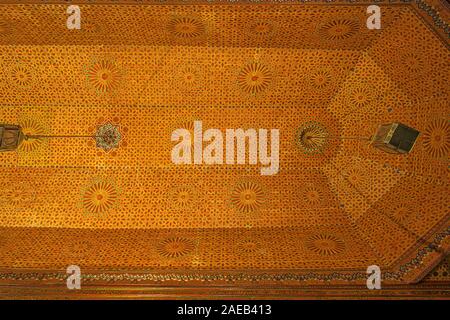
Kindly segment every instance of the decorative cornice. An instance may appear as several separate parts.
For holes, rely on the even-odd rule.
[[[299,273],[262,273],[258,274],[250,273],[203,273],[199,272],[195,273],[139,273],[131,271],[130,272],[92,273],[86,273],[82,274],[82,280],[88,282],[102,281],[115,282],[124,281],[135,283],[148,281],[152,282],[179,281],[185,282],[194,281],[210,282],[221,281],[231,282],[240,281],[250,282],[273,281],[277,282],[284,281],[304,282],[309,281],[327,282],[332,281],[341,281],[348,282],[361,281],[367,279],[367,274],[364,272],[342,272],[320,273],[315,272]],[[386,281],[402,282],[403,277],[410,271],[419,267],[428,254],[439,251],[439,247],[448,237],[450,240],[450,226],[445,231],[438,233],[430,243],[418,251],[416,257],[399,267],[398,271],[383,272],[382,279]],[[37,272],[20,273],[14,272],[5,272],[0,274],[0,281],[4,280],[8,281],[35,280],[39,281],[50,280],[63,280],[67,278],[67,274],[60,272],[49,272],[51,273]]]
[[[267,4],[274,5],[278,4],[283,5],[309,5],[307,4],[315,5],[319,4],[328,5],[360,5],[381,4],[385,5],[402,4],[414,4],[431,18],[435,27],[442,31],[450,38],[450,25],[442,18],[437,10],[430,4],[431,0],[368,0],[75,0],[29,0],[25,1],[9,0],[3,0],[1,4],[58,4],[97,5],[246,5],[258,5]],[[445,4],[442,6],[446,11],[448,8]]]
[[[297,4],[301,5],[308,4],[323,4],[328,5],[345,4],[349,5],[356,4],[363,4],[367,5],[374,4],[410,4],[416,0],[332,0],[65,0],[28,0],[24,1],[12,0],[3,0],[1,4],[66,4],[89,5],[160,5],[206,5],[210,4],[223,5],[240,5],[247,4],[251,5],[266,4],[274,5],[278,4],[283,5],[283,4],[288,5]]]
[[[433,21],[436,28],[441,30],[446,34],[449,39],[450,37],[450,25],[444,21],[442,17],[441,17],[436,9],[432,6],[426,3],[426,1],[422,0],[415,0],[415,2],[419,9],[420,9],[426,13]]]

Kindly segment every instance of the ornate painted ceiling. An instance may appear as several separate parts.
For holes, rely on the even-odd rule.
[[[445,295],[449,293],[448,262],[444,261],[450,246],[448,155],[450,151],[449,96],[449,10],[440,1],[378,2],[382,10],[382,30],[370,30],[366,28],[367,1],[324,1],[280,4],[267,0],[259,4],[219,1],[165,1],[129,1],[78,1],[82,14],[81,30],[67,30],[66,1],[26,1],[0,1],[0,122],[20,124],[26,134],[49,135],[93,135],[102,125],[111,124],[118,128],[122,137],[117,149],[105,150],[98,147],[93,139],[34,139],[24,142],[16,153],[0,153],[0,294],[72,294],[65,289],[66,266],[76,264],[82,268],[84,293],[106,293],[97,288],[107,282],[126,292],[139,284],[142,292],[158,297],[167,287],[175,287],[184,296],[200,295],[214,287],[241,288],[233,293],[237,296],[322,296],[322,286],[339,294],[368,295],[366,267],[377,264],[381,268],[383,283],[396,294]],[[205,128],[278,128],[280,132],[280,173],[262,177],[256,165],[174,165],[171,160],[171,132],[178,128],[193,130],[193,120],[201,120]],[[320,153],[308,153],[299,142],[298,131],[308,125],[333,136],[371,136],[380,124],[399,121],[422,132],[411,154],[394,156],[368,146],[364,140],[329,140]],[[10,289],[10,284],[21,286],[20,292]],[[442,260],[444,264],[429,273]]]

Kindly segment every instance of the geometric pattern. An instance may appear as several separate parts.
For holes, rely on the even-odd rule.
[[[92,281],[114,280],[173,283],[195,281],[206,285],[230,279],[245,288],[260,283],[275,285],[365,285],[367,265],[380,265],[385,285],[417,282],[448,253],[450,247],[448,201],[449,190],[448,159],[450,148],[449,105],[449,52],[445,29],[428,23],[443,20],[442,16],[430,15],[415,4],[383,5],[382,30],[366,29],[366,3],[275,4],[268,0],[258,11],[247,5],[154,5],[149,1],[136,5],[81,4],[82,30],[67,30],[57,12],[65,12],[65,5],[47,4],[3,5],[0,23],[0,122],[20,124],[28,135],[81,135],[90,138],[60,139],[35,138],[24,141],[17,152],[0,153],[0,182],[4,191],[0,196],[0,267],[12,273],[0,273],[0,283],[33,276],[14,276],[18,269],[51,270],[51,278],[60,279],[60,272],[70,264],[82,263]],[[202,120],[204,128],[276,128],[280,130],[280,171],[274,176],[261,176],[259,165],[176,165],[171,162],[171,131],[182,126],[193,130],[193,120]],[[402,122],[421,131],[412,153],[397,157],[368,146],[368,139],[338,140],[324,137],[370,137],[381,123]],[[448,274],[440,266],[424,281],[444,281]],[[61,243],[71,243],[61,250]]]

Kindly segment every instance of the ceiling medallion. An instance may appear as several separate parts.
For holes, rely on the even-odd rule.
[[[116,61],[108,58],[102,59],[94,59],[85,69],[85,73],[87,85],[95,90],[99,94],[105,94],[114,92],[120,85],[122,81],[123,76],[123,72]]]
[[[323,153],[326,146],[328,133],[326,129],[323,125],[318,122],[312,121],[303,124],[297,131],[296,138],[296,142],[299,148],[306,154],[312,154]]]
[[[170,189],[168,197],[168,201],[170,206],[177,210],[188,210],[195,209],[198,203],[198,196],[195,188],[187,185],[179,186]]]
[[[231,198],[230,200],[231,206],[235,208],[238,212],[245,213],[253,213],[258,212],[266,202],[266,194],[262,186],[256,182],[250,181],[245,181],[237,184],[234,188],[231,194]]]
[[[245,27],[245,31],[247,35],[251,38],[255,40],[269,40],[274,36],[276,32],[276,28],[275,24],[271,21],[267,20],[267,19],[255,21],[252,19]]]
[[[356,186],[360,186],[362,185],[366,187],[366,188],[369,187],[368,182],[370,185],[370,179],[367,179],[367,167],[363,165],[360,161],[355,161],[355,162],[347,164],[342,170],[341,172],[343,176],[351,185]]]
[[[330,86],[330,85],[332,81],[332,76],[330,71],[326,69],[318,69],[320,70],[315,70],[309,77],[309,83],[311,87],[317,90],[322,90]]]
[[[362,83],[357,84],[359,85],[354,86],[351,88],[348,96],[346,102],[347,102],[351,105],[357,108],[363,108],[368,106],[371,102],[375,100],[376,96],[376,92],[374,90],[370,85]]]
[[[36,203],[37,199],[37,189],[35,185],[28,181],[19,181],[13,184],[5,185],[3,188],[2,194],[0,196],[0,206],[12,205],[16,211],[31,209],[29,208]]]
[[[110,123],[106,123],[98,128],[96,134],[95,138],[97,147],[104,150],[104,151],[109,152],[111,149],[118,148],[120,142],[122,138],[122,134],[119,130],[119,126]]]
[[[96,179],[90,184],[82,190],[81,195],[81,203],[84,210],[87,215],[95,216],[100,217],[104,216],[107,212],[118,205],[119,193],[120,193],[115,183],[109,180],[101,179]]]
[[[31,89],[35,83],[36,79],[33,69],[28,63],[20,62],[11,67],[8,74],[8,79],[11,84],[15,87],[21,90]]]
[[[319,28],[318,32],[321,38],[331,41],[345,40],[351,37],[356,34],[359,30],[360,22],[348,19],[337,19],[328,22],[324,24]]]
[[[242,69],[238,75],[237,79],[237,83],[243,92],[244,91],[247,95],[255,96],[259,94],[268,89],[271,83],[273,78],[273,74],[269,68],[269,67],[257,61],[255,61],[248,64]]]
[[[424,68],[425,64],[424,60],[420,56],[420,55],[413,53],[408,53],[401,56],[401,57],[398,62],[411,73],[416,75],[422,73],[424,73]]]
[[[202,88],[204,80],[204,76],[202,71],[202,67],[200,65],[188,63],[184,66],[176,71],[176,75],[174,78],[174,87],[178,88],[184,93],[197,93]]]
[[[194,251],[195,247],[195,242],[190,239],[182,237],[175,237],[166,239],[159,243],[157,250],[160,255],[167,258],[178,258],[186,255]]]
[[[305,243],[307,249],[317,254],[324,255],[335,255],[340,253],[344,251],[345,247],[344,241],[332,235],[322,234],[316,234],[318,235],[313,235],[308,238]]]
[[[20,121],[20,126],[22,131],[25,136],[36,135],[44,135],[48,132],[44,127],[40,122],[40,121],[34,118],[26,118]],[[43,138],[38,138],[34,139],[24,139],[17,150],[22,153],[28,153],[35,152],[40,149],[43,145],[47,143],[47,140]]]
[[[254,255],[258,254],[265,253],[265,251],[261,246],[258,240],[257,240],[252,237],[248,237],[248,238],[242,240],[238,242],[235,248],[235,253],[240,256],[245,255]]]
[[[427,126],[423,134],[423,147],[432,157],[437,158],[443,158],[448,157],[450,150],[450,122],[445,119],[435,119]]]
[[[193,39],[199,37],[205,33],[206,29],[202,21],[196,18],[192,17],[177,17],[173,19],[168,23],[168,29],[170,33],[178,38],[183,39]]]
[[[414,212],[418,212],[418,210],[411,207],[410,205],[401,203],[399,204],[398,204],[389,212],[391,216],[397,223],[402,224],[406,223],[410,218],[412,218]]]
[[[320,204],[322,201],[324,196],[323,191],[317,188],[313,185],[310,185],[305,188],[303,192],[304,193],[304,197],[308,203],[313,204],[311,205]]]

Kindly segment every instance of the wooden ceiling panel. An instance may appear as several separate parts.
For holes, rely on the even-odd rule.
[[[43,5],[31,0],[22,5],[9,0],[0,5],[0,122],[20,124],[25,133],[37,135],[94,135],[105,126],[115,126],[121,137],[111,151],[91,137],[75,139],[33,139],[24,141],[17,152],[0,154],[0,296],[11,283],[48,284],[62,283],[67,265],[80,264],[86,275],[84,279],[94,287],[105,282],[130,287],[141,281],[149,287],[169,285],[187,288],[193,286],[228,285],[257,288],[304,288],[308,286],[365,286],[368,265],[380,265],[387,286],[418,282],[447,255],[450,247],[448,155],[450,151],[448,35],[444,37],[447,14],[424,10],[420,4],[382,2],[382,30],[370,30],[366,28],[367,2],[325,1],[312,4],[276,4],[268,0],[260,4],[209,4],[201,0],[180,6],[176,1],[157,6],[150,0],[138,5],[129,1],[109,2],[93,5],[81,1],[82,30],[66,30],[66,4],[56,1]],[[194,131],[194,121],[202,121],[203,128],[280,129],[280,170],[275,176],[261,176],[261,165],[177,165],[171,162],[171,133],[179,127]],[[310,152],[299,139],[301,130],[310,129],[329,136],[370,137],[380,124],[399,121],[421,131],[413,152],[401,156],[384,153],[361,140],[330,140],[317,152]],[[426,280],[432,284],[443,272],[438,270]]]

